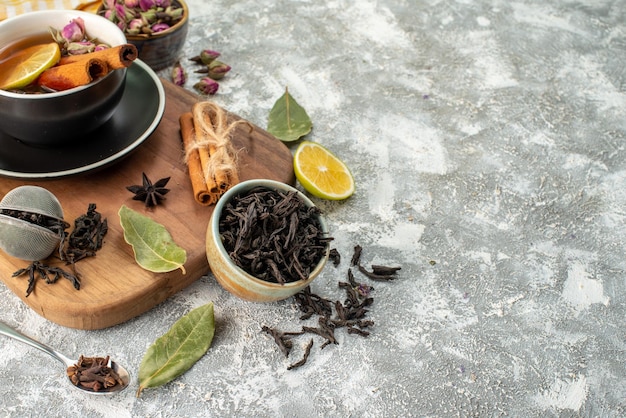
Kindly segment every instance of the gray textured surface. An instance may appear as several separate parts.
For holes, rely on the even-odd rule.
[[[318,339],[308,364],[290,372],[285,367],[298,357],[306,340],[299,340],[292,359],[285,359],[259,327],[299,328],[298,312],[292,300],[266,305],[243,302],[224,292],[209,275],[144,315],[108,330],[80,331],[62,328],[37,316],[5,288],[0,288],[1,319],[67,353],[108,353],[135,372],[148,345],[192,308],[213,300],[216,308],[217,330],[211,350],[190,371],[172,383],[134,398],[135,385],[117,398],[82,398],[63,384],[63,369],[40,353],[0,337],[0,416],[15,416],[170,417],[181,416],[623,416],[626,412],[625,331],[626,161],[626,3],[622,1],[415,1],[411,0],[257,1],[192,0],[187,56],[205,48],[218,49],[233,68],[214,98],[220,105],[264,127],[269,110],[286,86],[312,118],[315,127],[309,138],[330,148],[351,166],[359,188],[355,196],[342,204],[317,201],[326,213],[343,260],[339,268],[328,267],[312,289],[329,298],[341,298],[336,282],[344,278],[354,244],[364,246],[364,262],[403,266],[397,282],[376,285],[370,316],[376,324],[369,339],[338,332],[339,344],[320,350]]]

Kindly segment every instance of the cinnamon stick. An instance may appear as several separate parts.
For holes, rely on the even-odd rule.
[[[218,106],[209,102],[200,102],[192,106],[192,112],[184,114],[180,117],[181,133],[185,151],[185,158],[189,171],[195,198],[200,204],[209,205],[217,202],[223,193],[239,182],[239,177],[236,162],[236,155],[230,140],[231,133],[238,124],[247,122],[241,120],[229,123],[226,112]]]
[[[183,144],[185,150],[191,150],[188,154],[187,162],[190,179],[195,200],[202,205],[210,205],[216,203],[215,194],[211,193],[206,184],[199,153],[197,149],[192,149],[195,139],[193,120],[192,114],[189,112],[181,115],[179,119]]]
[[[91,58],[64,65],[58,65],[45,70],[39,77],[37,81],[39,85],[55,91],[61,91],[88,84],[92,81],[105,75],[108,73],[108,66],[105,61],[95,58]]]
[[[95,58],[105,61],[108,66],[109,70],[121,69],[129,67],[138,56],[137,48],[132,44],[125,44],[86,54],[65,56],[60,59],[59,65],[63,65],[88,59]]]

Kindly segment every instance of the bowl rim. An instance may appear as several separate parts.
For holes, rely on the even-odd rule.
[[[330,247],[330,243],[327,244],[325,254],[310,273],[308,278],[304,280],[298,280],[282,284],[267,281],[256,277],[250,274],[235,264],[224,248],[220,235],[219,228],[219,222],[224,206],[235,196],[259,186],[282,191],[294,192],[307,206],[312,207],[316,206],[304,193],[289,184],[269,179],[251,179],[239,183],[232,187],[220,197],[211,216],[210,225],[213,243],[222,259],[232,268],[236,269],[240,273],[246,278],[258,285],[268,286],[271,289],[288,289],[292,287],[301,287],[304,283],[308,283],[317,277],[324,267],[329,257]],[[324,234],[329,235],[328,225],[325,218],[322,214],[318,214],[318,219],[322,230]]]
[[[112,22],[105,18],[86,11],[63,9],[52,9],[48,10],[43,10],[31,11],[20,14],[0,22],[0,31],[7,25],[15,25],[14,22],[24,20],[28,21],[34,17],[40,16],[67,16],[70,20],[79,17],[87,17],[90,19],[95,16],[102,20],[101,25],[108,26],[107,30],[121,34],[120,40],[123,39],[127,42],[126,36],[123,31]],[[95,80],[88,84],[76,87],[63,91],[49,92],[42,94],[35,94],[19,93],[0,89],[0,95],[9,98],[35,100],[47,100],[70,95],[81,91],[87,89],[105,79],[111,76],[115,72],[111,71],[105,75]],[[126,72],[126,68],[115,71],[121,71]],[[88,34],[90,28],[86,27]]]

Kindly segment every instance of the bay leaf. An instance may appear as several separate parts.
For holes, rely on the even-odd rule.
[[[124,232],[125,241],[132,246],[137,263],[143,268],[150,271],[160,273],[172,271],[179,268],[185,273],[184,264],[187,258],[186,251],[175,243],[170,234],[164,226],[141,214],[131,209],[123,204],[119,211],[120,222]]]
[[[138,376],[139,386],[136,396],[139,397],[144,388],[153,388],[169,382],[180,376],[192,367],[207,351],[211,344],[214,334],[215,327],[214,320],[214,307],[212,302],[194,309],[174,323],[172,327],[148,348],[140,364]]]
[[[289,93],[287,87],[285,92],[275,103],[269,114],[267,131],[279,139],[284,142],[292,142],[297,140],[311,131],[312,127],[312,123],[305,109],[301,107]]]

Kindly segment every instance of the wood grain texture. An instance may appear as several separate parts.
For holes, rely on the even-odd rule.
[[[205,236],[213,206],[205,207],[195,202],[183,157],[179,126],[179,115],[190,110],[193,103],[203,99],[162,79],[166,94],[165,114],[157,130],[132,154],[114,165],[99,171],[62,179],[37,181],[25,181],[14,179],[3,179],[0,183],[0,192],[2,196],[15,187],[25,184],[35,184],[46,188],[56,195],[62,204],[66,220],[71,222],[86,211],[89,203],[95,203],[99,212],[108,220],[109,230],[102,248],[96,256],[79,261],[76,266],[81,278],[81,289],[76,291],[65,278],[52,285],[39,279],[32,294],[26,298],[27,276],[12,278],[12,273],[26,266],[27,262],[11,257],[0,251],[0,277],[7,287],[40,315],[63,326],[86,330],[106,328],[126,321],[145,312],[209,272],[205,246]],[[135,261],[131,246],[125,242],[117,211],[123,204],[150,217],[167,228],[176,243],[187,250],[186,275],[181,270],[158,274],[143,270]],[[236,130],[232,139],[238,154],[238,163],[241,181],[256,178],[268,178],[291,184],[295,182],[290,149],[258,126],[241,124]],[[167,186],[170,190],[164,203],[156,208],[146,209],[141,202],[132,200],[132,194],[126,190],[126,185],[141,184],[142,171],[153,181],[166,176],[172,177]],[[47,264],[63,266],[61,262],[52,257],[47,260]]]

